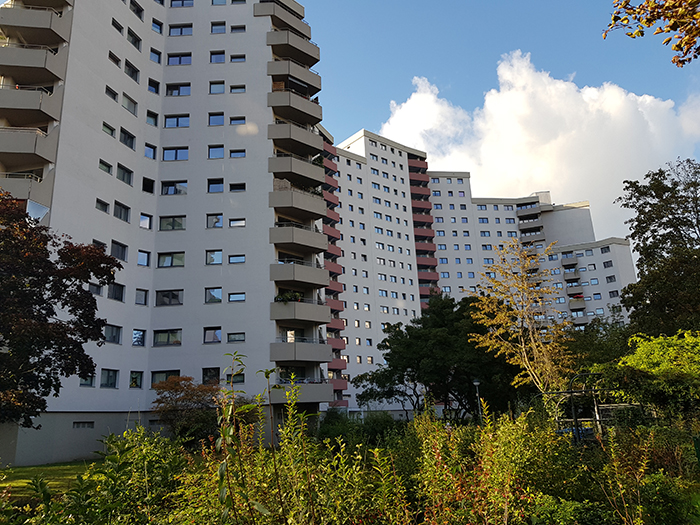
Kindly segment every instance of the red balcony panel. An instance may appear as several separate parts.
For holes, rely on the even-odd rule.
[[[419,287],[419,293],[421,297],[428,297],[435,294],[439,294],[440,293],[440,289],[436,287]]]
[[[326,299],[326,304],[330,307],[331,311],[334,311],[339,312],[344,311],[343,301],[336,299]]]
[[[329,220],[326,222],[331,222],[335,223],[339,222],[340,218],[340,217],[339,213],[329,208],[326,212],[326,218]]]
[[[335,228],[325,224],[323,226],[323,233],[330,237],[335,238],[333,239],[339,240],[340,238],[340,232]]]
[[[343,339],[337,338],[327,337],[327,341],[333,350],[340,351],[346,349],[346,344]],[[334,363],[338,360],[334,360],[330,363]],[[336,369],[341,369],[340,367]],[[347,367],[347,362],[346,365]],[[346,368],[341,368],[344,369]]]
[[[330,379],[329,381],[333,386],[333,390],[347,390],[348,382],[347,380],[343,379]]]
[[[415,214],[415,212],[412,216],[414,224],[431,224],[435,221],[434,220],[432,216],[428,214]]]
[[[326,253],[336,256],[341,256],[342,254],[342,250],[339,246],[332,244],[329,243]]]
[[[416,263],[419,267],[424,266],[435,267],[439,264],[437,258],[433,257],[416,257]]]
[[[325,261],[325,267],[330,273],[339,275],[343,273],[342,271],[342,267],[340,264],[333,262],[329,261]]]
[[[347,369],[347,361],[345,361],[345,359],[338,358],[334,358],[331,362],[328,363],[328,369],[331,370],[343,370]]]
[[[327,328],[331,330],[343,330],[345,327],[343,320],[338,318],[333,318],[330,323],[327,324]]]
[[[417,210],[431,210],[432,208],[432,204],[428,201],[424,201],[412,200],[411,202],[411,206],[414,211]]]
[[[437,282],[439,279],[439,274],[436,272],[422,271],[418,271],[417,274],[419,281],[426,281]]]
[[[428,164],[426,161],[414,159],[410,159],[409,158],[408,163],[409,168],[413,167],[414,168],[424,169],[428,170]]]
[[[414,237],[419,238],[431,238],[435,237],[435,231],[431,229],[427,228],[414,228]]]
[[[324,141],[324,150],[334,156],[337,156],[337,148],[331,144],[328,144],[330,143]]]
[[[425,309],[428,308],[429,304],[430,303],[424,302],[422,302],[421,305],[421,309]]]
[[[324,167],[334,173],[338,171],[338,169],[337,164],[330,159],[326,157],[324,157],[323,162]]]
[[[342,292],[342,283],[335,281],[331,280],[326,288],[338,293]]]
[[[331,203],[336,206],[339,204],[339,198],[338,196],[334,194],[324,190],[323,193],[324,198],[327,202]]]
[[[422,186],[411,186],[411,187],[410,191],[411,195],[430,196],[431,192],[431,191],[428,187]]]
[[[339,184],[336,178],[332,176],[328,175],[326,175],[324,185],[333,188],[337,190],[339,186]]]
[[[410,181],[413,182],[423,182],[428,183],[429,181],[429,177],[427,173],[415,173],[411,172],[409,175],[410,177]]]
[[[437,248],[436,244],[432,243],[422,243],[416,242],[415,244],[415,248],[417,252],[430,252],[434,253],[437,249]]]
[[[339,408],[343,408],[343,407],[347,408],[349,405],[349,401],[345,399],[343,400],[336,400],[329,402],[329,407]]]

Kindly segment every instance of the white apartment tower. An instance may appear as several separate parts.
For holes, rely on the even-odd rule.
[[[87,349],[96,362],[95,378],[66,378],[59,398],[51,398],[39,431],[6,426],[0,430],[0,456],[5,464],[36,464],[80,458],[96,448],[96,439],[109,432],[120,432],[136,422],[158,424],[148,412],[155,395],[150,385],[173,375],[190,375],[198,381],[226,381],[233,351],[245,356],[246,372],[235,379],[251,396],[262,392],[267,381],[255,371],[279,366],[273,381],[287,383],[291,373],[303,381],[300,404],[310,412],[342,395],[339,384],[330,383],[320,365],[340,366],[340,320],[329,328],[333,343],[327,341],[325,325],[342,310],[339,294],[338,237],[332,138],[319,124],[323,113],[317,99],[322,80],[311,68],[321,56],[304,19],[304,8],[293,0],[11,0],[0,7],[0,136],[0,186],[27,203],[27,210],[57,232],[70,234],[76,242],[100,244],[125,265],[110,288],[91,287],[98,297],[99,315],[107,319],[106,345]],[[283,390],[273,390],[273,404],[283,403]]]

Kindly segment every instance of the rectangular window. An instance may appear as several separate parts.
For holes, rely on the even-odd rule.
[[[246,150],[244,149],[240,149],[236,150],[230,150],[229,154],[230,158],[242,158],[246,157]]]
[[[230,56],[230,62],[234,63],[235,62],[245,62],[247,57],[243,54],[234,54]]]
[[[224,22],[211,22],[211,34],[225,34],[226,32],[226,23]]]
[[[160,217],[159,226],[159,231],[186,230],[186,216],[164,216]]]
[[[209,93],[212,94],[223,94],[225,91],[225,82],[223,81],[211,81],[209,84]]]
[[[188,83],[181,83],[177,84],[166,84],[166,96],[189,96],[191,93],[191,85]]]
[[[208,159],[224,159],[224,145],[209,145],[208,148]]]
[[[207,193],[223,193],[224,189],[224,183],[223,179],[207,179]]]
[[[184,290],[162,290],[156,292],[155,306],[171,306],[182,305],[184,301]]]
[[[232,25],[230,28],[230,32],[233,33],[242,33],[246,32],[246,26],[244,25]]]
[[[213,288],[205,288],[205,303],[211,304],[212,303],[222,303],[222,288],[218,287]]]
[[[218,385],[220,381],[220,368],[216,367],[217,368],[202,368],[202,384],[209,384]]]
[[[146,229],[150,230],[152,227],[152,216],[141,212],[140,217],[140,227]]]
[[[135,33],[130,29],[129,29],[127,33],[127,41],[133,45],[136,49],[140,51],[141,49],[141,38]]]
[[[112,89],[108,86],[106,86],[105,90],[105,94],[110,98],[116,102],[118,102],[118,96],[117,92]]]
[[[146,330],[140,329],[134,329],[132,332],[132,346],[145,346]]]
[[[208,250],[206,252],[205,265],[218,265],[222,264],[222,250]]]
[[[118,381],[119,371],[111,369],[101,369],[101,375],[100,388],[109,388],[116,389],[118,385]]]
[[[207,219],[206,228],[223,228],[223,214],[217,213],[219,214],[207,214]]]
[[[180,370],[169,370],[167,371],[160,371],[152,372],[151,376],[151,387],[161,382],[165,381],[171,377],[175,377],[180,376]]]
[[[115,200],[114,207],[114,211],[113,215],[117,218],[125,222],[130,222],[130,207],[116,201]],[[114,245],[114,240],[113,243]]]
[[[155,189],[155,181],[152,179],[145,177],[144,177],[142,181],[142,191],[148,193],[153,194]]]
[[[120,128],[120,142],[126,146],[133,150],[135,149],[135,136],[123,128]]]
[[[127,260],[127,253],[128,249],[127,246],[119,242],[112,240],[111,243],[111,250],[110,255],[119,259],[126,262]]]
[[[245,333],[228,333],[227,336],[227,343],[245,342]]]
[[[162,34],[163,32],[163,23],[159,21],[156,19],[152,19],[152,30],[158,34]]]
[[[229,264],[236,264],[245,263],[245,255],[229,255]]]
[[[150,111],[147,111],[146,116],[146,123],[149,125],[156,127],[158,126],[158,114],[154,112]]]
[[[172,147],[168,148],[163,148],[163,161],[181,161],[188,160],[188,147]]]
[[[229,185],[229,191],[232,192],[242,192],[246,191],[246,183],[232,183],[230,184]]]
[[[96,199],[96,209],[106,213],[109,213],[109,204],[99,199]]]
[[[157,155],[157,147],[154,145],[147,143],[146,143],[144,147],[144,156],[147,158],[155,160]]]
[[[128,111],[137,117],[138,109],[138,103],[130,97],[123,92],[122,99],[122,106]],[[133,141],[131,145],[127,144],[123,141],[121,141],[133,149]]]
[[[136,289],[135,300],[135,304],[140,305],[148,305],[148,290],[144,289]],[[144,252],[149,255],[148,252]]]
[[[159,89],[160,83],[157,81],[153,79],[149,78],[148,85],[148,91],[155,94],[159,94]]]
[[[143,20],[143,13],[144,11],[142,7],[134,0],[130,0],[129,8],[139,19]]]
[[[167,65],[192,65],[192,60],[191,53],[177,53],[175,54],[168,54],[167,61]]]
[[[215,63],[224,63],[225,61],[225,52],[223,51],[211,51],[210,54],[210,63],[214,64]]]
[[[179,25],[169,25],[169,36],[191,36],[193,33],[192,24],[183,24]]]
[[[109,60],[118,67],[121,68],[121,61],[113,52],[109,52],[108,55]]]
[[[109,343],[117,344],[121,344],[122,327],[114,325],[107,324],[104,331],[105,335],[105,341]]]
[[[179,115],[165,115],[164,119],[164,128],[184,128],[189,127],[190,123],[190,118],[189,114],[183,114]]]
[[[209,113],[208,118],[209,126],[223,126],[225,122],[224,119],[224,113],[222,112],[218,112],[216,113]]]
[[[99,164],[99,168],[106,173],[110,174],[111,176],[112,172],[112,165],[100,159]]]
[[[229,227],[245,227],[246,223],[246,219],[244,218],[231,218],[233,219],[229,219]]]
[[[117,179],[129,185],[132,185],[133,179],[133,171],[118,163],[118,165],[116,176]]]
[[[245,292],[234,292],[228,294],[228,301],[231,302],[244,302],[246,297],[246,296]]]
[[[245,93],[246,91],[246,86],[244,85],[231,85],[230,88],[230,93],[234,94],[241,93]]]
[[[185,252],[167,252],[163,253],[158,253],[158,268],[177,267],[184,267],[185,257]]]
[[[131,371],[130,373],[129,388],[133,388],[140,389],[143,387],[143,371]]]
[[[153,346],[181,345],[182,339],[182,329],[170,329],[168,330],[155,330],[154,333]]]
[[[241,116],[238,116],[234,117],[230,117],[229,121],[230,125],[245,125],[246,121],[246,118]]]
[[[118,21],[113,18],[112,21],[112,26],[121,34],[123,34],[123,27]]]
[[[217,343],[221,343],[221,327],[209,327],[204,329],[204,333],[203,342],[205,344]]]

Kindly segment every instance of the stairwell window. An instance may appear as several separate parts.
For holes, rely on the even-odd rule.
[[[168,330],[155,330],[154,335],[153,346],[182,345],[182,329],[170,329]],[[153,373],[154,378],[157,373]]]
[[[179,267],[184,267],[185,263],[185,252],[167,252],[163,253],[158,253],[158,268]]]
[[[188,147],[172,147],[168,148],[163,148],[163,161],[181,161],[188,160]]]
[[[177,53],[175,54],[168,54],[168,58],[167,65],[192,65],[192,58],[191,53]]]

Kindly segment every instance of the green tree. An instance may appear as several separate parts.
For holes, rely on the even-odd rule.
[[[97,246],[74,244],[66,237],[61,237],[35,222],[7,192],[0,193],[0,423],[19,423],[27,428],[32,426],[32,419],[46,409],[46,397],[52,394],[57,397],[61,386],[61,378],[76,374],[86,378],[94,373],[94,363],[84,350],[83,345],[91,340],[102,344],[105,321],[96,317],[97,307],[95,298],[88,290],[88,283],[107,285],[113,281],[115,271],[121,268],[121,264]]]
[[[629,0],[614,0],[613,4],[614,10],[610,24],[603,34],[604,39],[612,30],[622,29],[626,35],[632,38],[644,37],[648,29],[655,27],[653,35],[662,34],[666,35],[662,43],[670,46],[676,54],[671,61],[679,67],[682,67],[700,56],[700,44],[698,40],[700,36],[700,0],[646,0],[634,6]]]
[[[595,317],[583,330],[570,330],[570,339],[566,344],[570,355],[575,359],[574,370],[583,371],[590,369],[594,365],[612,362],[616,362],[631,352],[628,343],[630,335],[629,326],[621,324],[614,318],[610,320]]]
[[[645,175],[644,181],[624,181],[624,195],[617,200],[621,206],[635,213],[627,222],[631,230],[630,238],[635,252],[640,256],[638,261],[639,281],[626,287],[622,293],[622,305],[631,310],[630,320],[634,330],[652,335],[673,334],[680,330],[696,329],[700,322],[700,296],[697,292],[700,287],[700,183],[700,163],[687,159],[669,163],[668,168],[651,171]]]
[[[567,319],[557,319],[558,313],[552,304],[558,291],[551,286],[549,274],[540,270],[539,260],[548,257],[552,251],[552,244],[539,253],[534,247],[522,245],[516,238],[503,245],[503,249],[497,251],[494,263],[487,267],[487,273],[482,274],[483,282],[481,295],[477,297],[476,308],[472,314],[475,321],[487,329],[473,334],[471,338],[477,345],[507,359],[509,363],[520,368],[521,372],[512,381],[515,386],[531,383],[541,392],[557,389],[563,385],[567,375],[571,373],[572,358],[566,346],[569,336]]]
[[[517,371],[515,367],[479,348],[469,340],[476,331],[482,333],[486,330],[474,322],[471,315],[474,310],[475,298],[465,298],[458,302],[450,296],[437,295],[431,297],[428,308],[423,311],[422,316],[405,326],[400,323],[387,326],[384,331],[387,336],[377,347],[385,352],[386,365],[379,365],[375,371],[359,375],[353,381],[354,386],[364,389],[358,396],[358,402],[365,404],[374,401],[394,400],[417,411],[422,409],[422,403],[427,395],[435,401],[451,405],[453,410],[449,417],[461,418],[466,414],[476,412],[476,391],[472,380],[481,380],[480,393],[495,410],[506,411],[509,401],[516,399],[516,394],[510,384]]]

